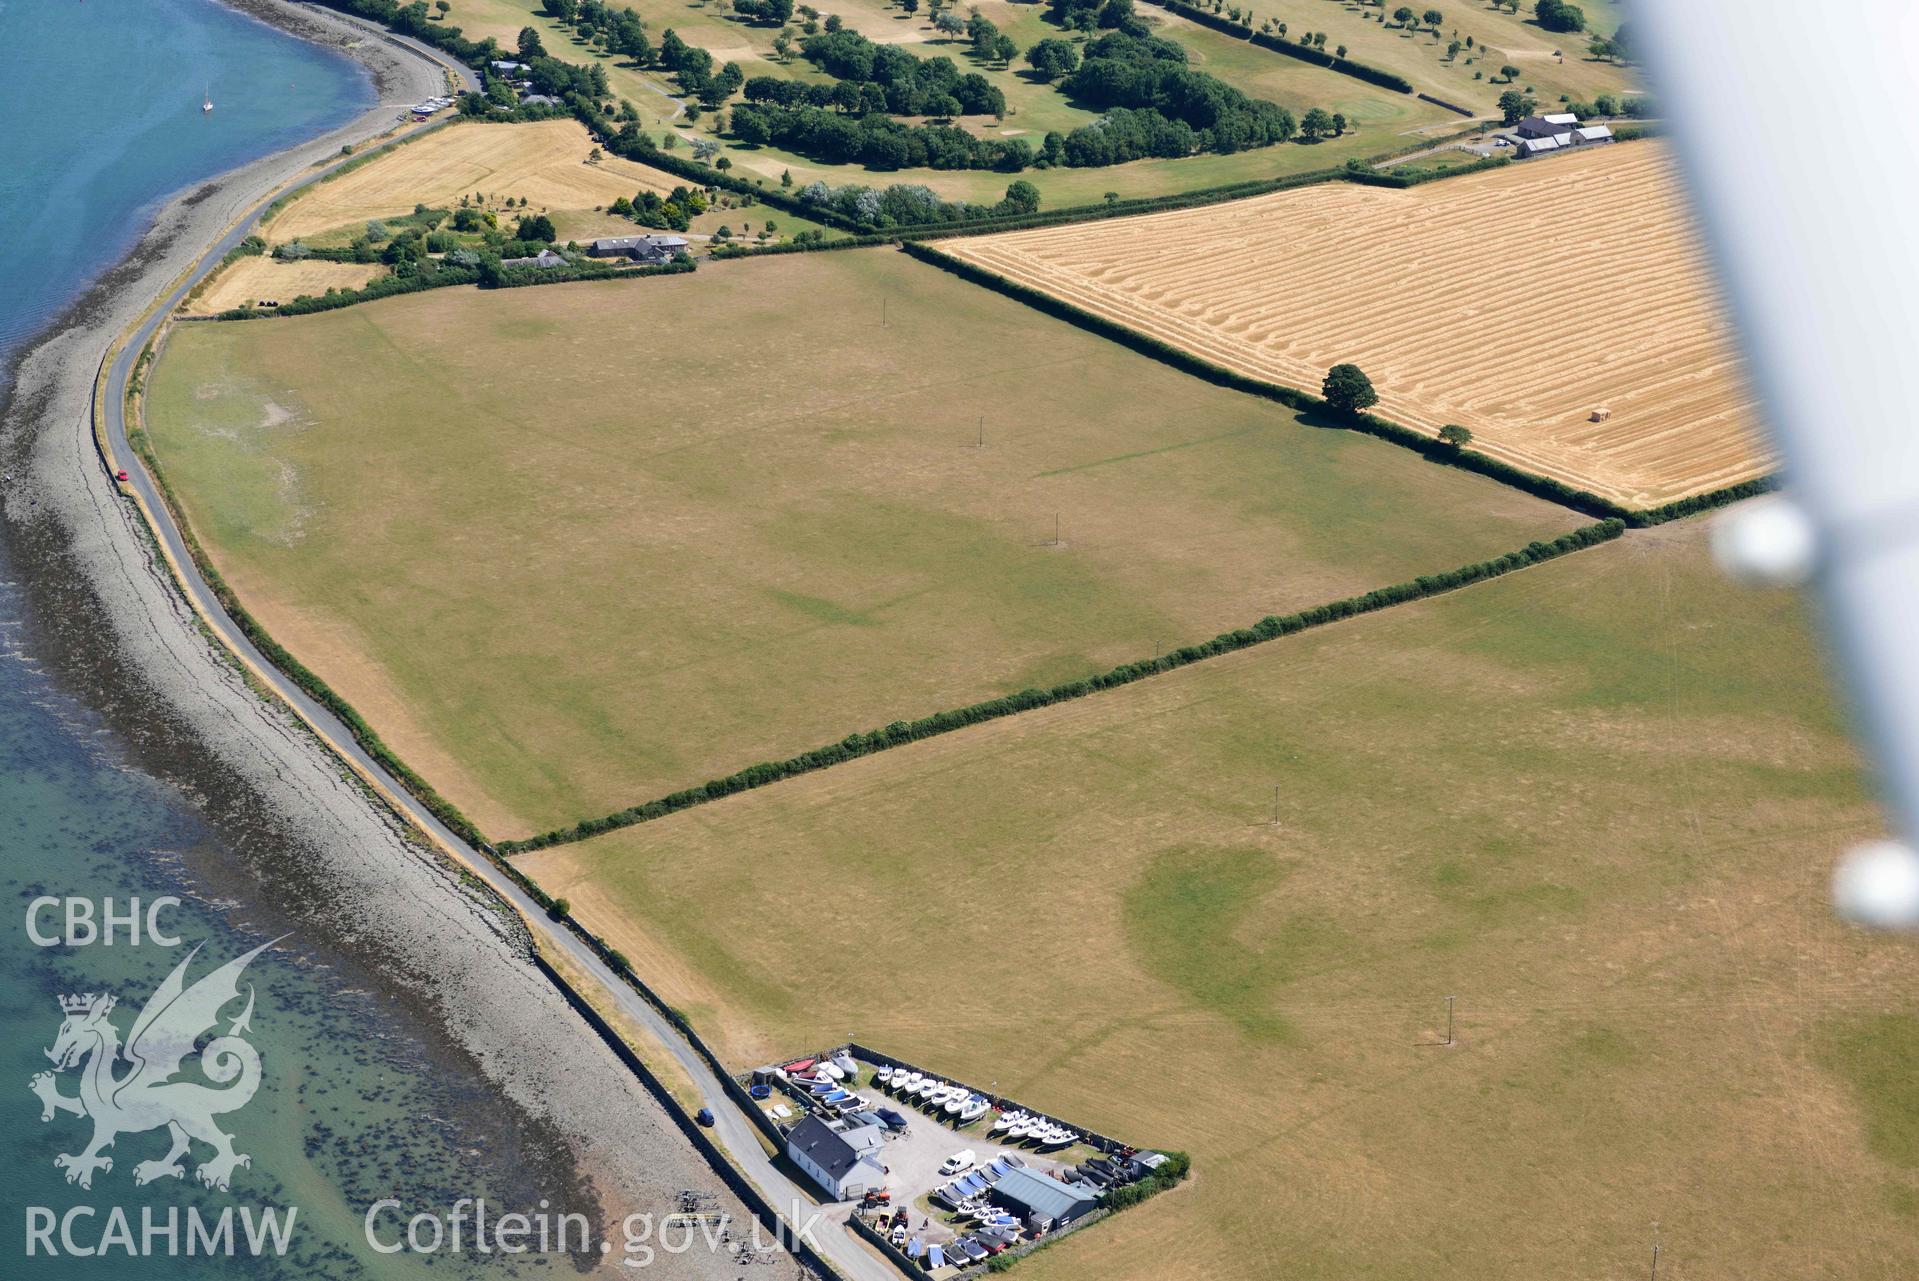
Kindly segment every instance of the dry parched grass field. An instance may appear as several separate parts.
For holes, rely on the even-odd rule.
[[[567,825],[898,720],[1099,671],[1287,611],[1500,554],[1582,523],[1566,510],[1353,433],[1311,429],[1265,400],[1217,389],[886,248],[709,264],[692,276],[491,292],[449,288],[286,321],[189,327],[175,332],[151,379],[148,430],[193,524],[239,595],[275,635],[362,711],[394,748],[497,839]]]
[[[313,259],[283,262],[263,256],[249,256],[238,259],[216,276],[204,293],[185,307],[186,315],[211,315],[265,299],[286,302],[301,294],[322,295],[330,288],[358,289],[388,270],[381,264],[340,263]]]
[[[1381,395],[1380,415],[1430,433],[1450,422],[1471,428],[1477,449],[1632,506],[1651,505],[1764,475],[1772,460],[1756,434],[1755,403],[1743,383],[1719,297],[1708,275],[1664,144],[1635,141],[1396,191],[1335,183],[1187,211],[943,242],[941,249],[1254,377],[1316,391],[1327,367],[1350,360],[1366,370]]]
[[[1881,830],[1795,597],[1731,588],[1715,571],[1698,520],[1646,532],[1484,585],[1244,651],[1123,689],[944,736],[519,861],[741,1065],[853,1033],[905,1056],[1106,1131],[1192,1152],[1195,1181],[1022,1262],[1035,1281],[1456,1279],[1644,1281],[1656,1221],[1665,1278],[1905,1281],[1919,1270],[1919,949],[1836,922],[1826,896],[1833,855]],[[1443,1047],[1446,995],[1458,997],[1456,1043]]]
[[[410,213],[416,205],[456,206],[461,196],[484,191],[489,197],[525,197],[531,210],[586,211],[647,189],[663,193],[684,182],[650,167],[608,155],[595,164],[586,163],[593,146],[583,125],[569,119],[516,124],[454,123],[375,158],[340,177],[318,184],[298,197],[264,226],[264,233],[276,244],[345,227],[357,230],[364,221]]]

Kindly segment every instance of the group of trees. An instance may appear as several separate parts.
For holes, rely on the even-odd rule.
[[[1542,28],[1555,32],[1578,32],[1585,29],[1586,22],[1584,12],[1576,5],[1563,0],[1537,0],[1535,7],[1535,18]]]
[[[1016,42],[1001,32],[993,22],[976,12],[968,20],[965,29],[974,57],[983,62],[996,62],[1003,66],[1009,65],[1019,52]]]
[[[1402,5],[1392,15],[1394,23],[1401,27],[1415,29],[1423,27],[1436,36],[1444,19],[1443,11],[1435,8],[1428,8],[1421,12],[1415,10],[1411,7]]]
[[[1498,105],[1504,125],[1511,126],[1531,115],[1537,106],[1536,99],[1518,90],[1508,89],[1499,96]]]
[[[690,225],[691,219],[706,211],[710,202],[705,192],[680,185],[674,187],[665,198],[650,190],[642,190],[632,199],[621,197],[609,206],[609,213],[629,217],[647,228],[684,232]]]
[[[1588,49],[1590,56],[1617,62],[1633,62],[1635,52],[1629,23],[1622,23],[1610,38],[1594,33],[1590,39]]]
[[[1080,166],[1112,164],[1148,156],[1183,156],[1198,150],[1232,152],[1289,140],[1299,132],[1298,122],[1289,110],[1268,101],[1252,99],[1223,81],[1187,66],[1185,49],[1173,41],[1153,36],[1135,36],[1116,29],[1087,43],[1080,67],[1065,79],[1063,88],[1072,98],[1107,112],[1103,119],[1073,131],[1064,141],[1066,164]]]
[[[1005,115],[1006,104],[1003,92],[978,73],[962,73],[951,59],[939,56],[923,60],[896,45],[880,45],[855,32],[842,30],[809,36],[801,42],[801,55],[840,82],[830,89],[832,105],[846,112],[863,114],[876,110],[896,115],[956,116],[960,115]]]
[[[844,217],[879,228],[970,220],[991,216],[1034,213],[1040,206],[1039,190],[1023,179],[1010,184],[998,205],[987,206],[945,201],[929,188],[919,184],[895,184],[879,190],[857,184],[835,187],[816,181],[795,193],[803,204],[834,211]]]
[[[1097,29],[1114,30],[1136,37],[1150,35],[1150,27],[1136,12],[1133,0],[1047,0],[1049,18],[1056,24],[1068,30],[1090,32]]]
[[[1028,49],[1025,56],[1028,63],[1043,82],[1050,83],[1077,70],[1081,62],[1079,50],[1071,41],[1055,37],[1049,37],[1039,41]]]
[[[924,167],[943,169],[997,169],[1014,173],[1035,162],[1033,148],[1023,139],[982,139],[952,125],[933,123],[910,126],[892,118],[878,105],[858,116],[810,105],[789,106],[752,102],[735,105],[730,114],[731,135],[745,144],[772,144],[827,163],[856,163],[877,169]]]

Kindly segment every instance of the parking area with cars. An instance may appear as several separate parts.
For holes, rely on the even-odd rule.
[[[787,1157],[814,1183],[824,1201],[844,1203],[915,1272],[966,1268],[1064,1230],[1107,1206],[1112,1191],[1151,1176],[1166,1159],[980,1090],[854,1046],[845,1046],[754,1070],[739,1079],[785,1137]]]

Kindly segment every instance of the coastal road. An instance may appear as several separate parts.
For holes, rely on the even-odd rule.
[[[104,371],[102,416],[109,465],[125,468],[155,538],[162,544],[182,589],[225,646],[236,654],[338,754],[358,773],[375,784],[404,816],[455,856],[516,908],[531,930],[598,984],[616,1007],[646,1029],[685,1070],[716,1119],[712,1137],[796,1230],[818,1210],[814,1197],[772,1164],[761,1144],[758,1129],[734,1103],[704,1058],[655,1007],[615,974],[571,931],[547,918],[542,908],[507,874],[445,826],[363,750],[345,725],[269,662],[226,611],[197,568],[181,532],[154,481],[127,440],[125,410],[127,386],[136,358],[192,288],[218,266],[221,259],[259,224],[264,205],[229,229],[132,333]],[[821,1220],[807,1237],[848,1281],[898,1281],[899,1273],[837,1221]],[[342,160],[281,191],[282,196],[304,189],[350,161]],[[431,56],[423,45],[393,37]],[[442,127],[431,123],[412,133]]]

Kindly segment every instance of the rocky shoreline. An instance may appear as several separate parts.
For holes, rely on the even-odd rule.
[[[250,923],[288,922],[391,982],[443,1034],[448,1051],[478,1067],[535,1135],[547,1137],[556,1205],[591,1187],[605,1231],[627,1212],[671,1213],[682,1188],[711,1189],[738,1225],[750,1218],[666,1115],[532,965],[520,921],[411,836],[280,704],[268,702],[208,639],[153,552],[151,536],[104,471],[91,431],[90,402],[96,374],[111,343],[239,217],[272,190],[342,148],[385,130],[405,106],[442,89],[441,73],[428,61],[343,17],[279,0],[245,0],[232,6],[357,59],[372,73],[381,103],[353,123],[181,193],[165,203],[138,244],[21,354],[0,420],[0,511],[6,554],[29,599],[31,647],[58,680],[101,714],[126,743],[133,763],[185,793],[228,847],[192,870],[246,901]],[[731,1258],[697,1249],[653,1263],[671,1277],[731,1275]]]

